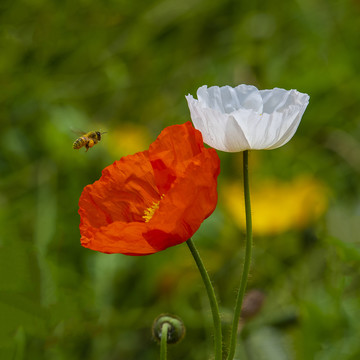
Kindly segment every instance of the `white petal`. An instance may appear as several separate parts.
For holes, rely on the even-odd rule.
[[[301,106],[292,106],[287,112],[283,113],[282,130],[277,141],[273,142],[274,143],[270,146],[266,149],[274,149],[282,146],[286,144],[292,138],[296,131],[300,123],[303,114],[308,104],[309,100],[309,95],[305,100],[306,102]]]
[[[275,112],[267,115],[267,113],[262,114],[258,121],[254,122],[249,130],[252,136],[251,141],[251,145],[252,149],[268,149],[276,143],[281,138],[288,127],[287,123],[285,124],[283,120],[283,114]]]
[[[209,107],[220,112],[229,114],[241,108],[247,109],[251,109],[260,113],[262,112],[263,101],[259,91],[256,87],[248,85],[240,85],[235,88],[228,86],[219,87],[217,86],[213,86],[208,89],[206,85],[199,88],[197,92],[197,96],[199,101],[208,107]]]
[[[249,149],[249,145],[245,136],[242,130],[238,125],[235,119],[230,115],[220,113],[216,110],[209,108],[204,108],[201,103],[190,95],[186,96],[192,119],[195,128],[201,131],[204,142],[215,149],[227,152],[234,152],[241,151],[245,149]]]
[[[234,90],[236,91],[238,98],[239,102],[239,106],[236,108],[238,109],[242,108],[251,110],[255,112],[262,113],[263,111],[263,100],[259,91],[255,86],[247,85],[238,85]]]
[[[226,137],[224,145],[224,150],[220,149],[219,150],[230,152],[237,152],[251,149],[249,142],[242,128],[239,124],[237,120],[230,114],[226,127]]]

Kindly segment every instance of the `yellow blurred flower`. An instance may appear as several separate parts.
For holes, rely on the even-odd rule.
[[[252,216],[253,224],[253,233],[257,235],[274,235],[282,233],[291,229],[300,229],[304,228],[318,219],[326,210],[328,203],[328,188],[318,180],[308,176],[301,176],[290,182],[281,182],[274,180],[269,180],[256,184],[250,189],[251,195]],[[244,198],[242,183],[238,182],[223,186],[222,191],[225,206],[233,218],[235,222],[240,228],[245,229]]]
[[[109,153],[114,156],[119,157],[136,153],[143,150],[148,148],[151,141],[149,133],[146,127],[139,125],[128,123],[129,124],[124,124],[108,133],[108,141],[107,141]]]

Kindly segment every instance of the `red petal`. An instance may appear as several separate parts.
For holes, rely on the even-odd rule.
[[[93,184],[85,187],[79,202],[80,209],[84,209],[86,217],[92,220],[92,225],[98,227],[107,225],[117,220],[126,222],[135,221],[143,221],[142,216],[145,208],[149,207],[154,201],[158,201],[160,197],[155,184],[153,171],[148,158],[148,151],[125,157],[104,169],[101,178]]]
[[[155,180],[160,193],[166,193],[177,177],[184,174],[188,161],[192,161],[193,157],[201,153],[204,147],[201,133],[192,126],[191,121],[184,124],[171,126],[166,128],[161,132],[156,141],[151,144],[149,150],[149,157],[154,170]]]
[[[79,201],[79,213],[81,217],[80,229],[82,236],[82,244],[87,247],[101,251],[101,247],[106,248],[109,246],[113,249],[113,239],[120,236],[121,238],[125,226],[133,222],[140,224],[144,224],[143,216],[144,210],[152,205],[154,201],[160,201],[160,196],[155,185],[153,171],[150,163],[148,159],[148,151],[129,156],[123,158],[104,169],[101,178],[93,184],[85,187]],[[113,227],[109,225],[119,222],[120,223]],[[108,239],[102,236],[107,233]],[[143,246],[148,246],[145,240]],[[141,232],[137,231],[138,234],[141,238]]]
[[[147,255],[159,251],[150,245],[142,235],[148,226],[148,223],[142,222],[122,223],[124,222],[115,222],[107,226],[98,229],[92,228],[83,228],[81,242],[82,246],[98,251],[106,253],[121,253],[127,255]]]
[[[175,181],[172,188],[165,195],[153,217],[149,223],[152,227],[143,235],[152,246],[162,250],[170,246],[174,246],[187,240],[197,231],[201,224],[215,209],[217,202],[217,178],[220,168],[220,161],[214,149],[204,149],[205,151],[197,156],[186,168],[186,174]]]

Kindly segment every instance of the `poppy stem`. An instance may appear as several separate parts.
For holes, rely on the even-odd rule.
[[[167,358],[167,346],[168,336],[168,332],[170,328],[170,324],[166,323],[165,322],[162,326],[161,330],[161,334],[160,353],[160,360],[166,360]]]
[[[240,320],[242,304],[245,292],[250,268],[252,248],[252,227],[251,212],[250,193],[249,186],[248,163],[248,151],[243,151],[243,171],[244,193],[245,204],[246,224],[246,243],[245,256],[242,277],[241,276],[240,287],[237,296],[231,332],[230,342],[228,355],[226,360],[233,360],[235,354],[236,344],[238,329],[239,320]]]
[[[191,238],[186,241],[199,270],[206,289],[210,304],[212,313],[215,334],[214,337],[215,356],[215,360],[222,360],[222,332],[220,315],[217,301],[214,289],[207,271],[205,268],[200,256]]]

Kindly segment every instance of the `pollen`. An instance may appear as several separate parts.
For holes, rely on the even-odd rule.
[[[144,214],[142,217],[145,221],[145,222],[149,222],[158,208],[161,200],[164,196],[165,195],[162,195],[160,200],[156,202],[153,202],[153,203],[149,208],[145,209]]]

